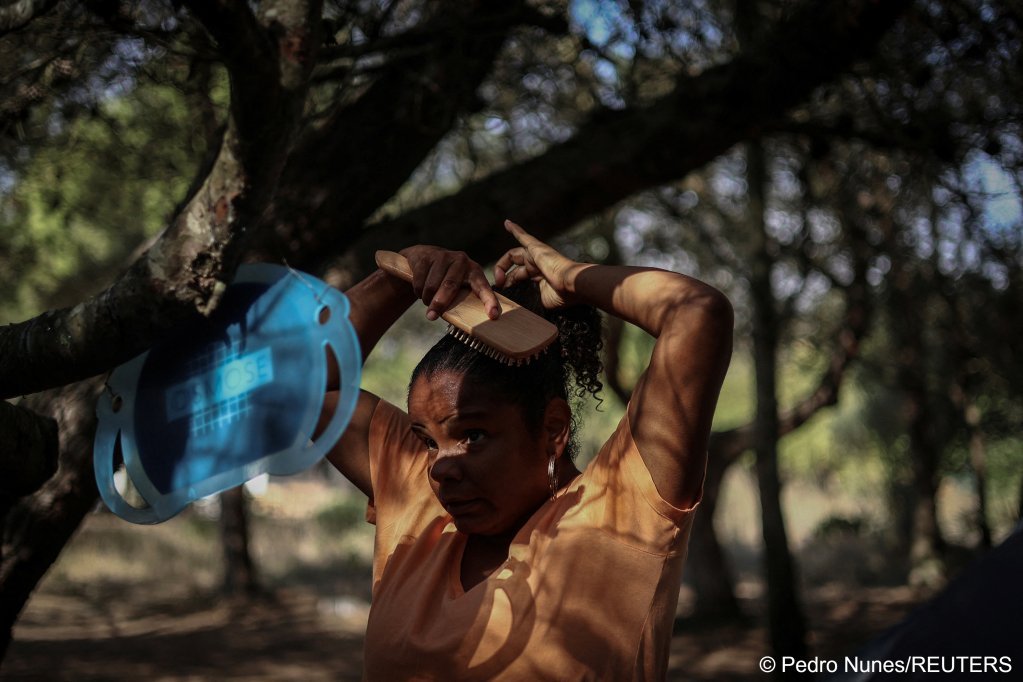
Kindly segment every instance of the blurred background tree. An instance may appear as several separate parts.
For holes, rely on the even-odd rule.
[[[1021,81],[1023,13],[1009,0],[891,0],[887,2],[534,0],[500,3],[405,0],[204,2],[94,0],[0,3],[0,323],[0,374],[2,398],[22,397],[18,408],[60,428],[60,470],[35,494],[3,490],[4,529],[0,569],[0,627],[7,635],[34,587],[97,500],[91,468],[93,409],[103,373],[148,347],[167,330],[210,312],[240,260],[286,261],[344,287],[369,271],[373,250],[431,241],[491,260],[510,244],[498,226],[509,216],[577,258],[664,266],[697,274],[730,293],[738,313],[736,372],[749,368],[749,409],[721,408],[687,572],[701,616],[740,617],[733,574],[713,525],[720,487],[730,468],[753,466],[758,481],[771,640],[775,655],[805,656],[807,640],[798,573],[782,507],[785,480],[804,473],[839,479],[849,468],[880,471],[873,494],[891,532],[878,538],[905,580],[937,585],[954,569],[962,553],[997,543],[1014,520],[992,510],[991,499],[1023,501],[1018,425],[1021,420]],[[976,500],[976,547],[950,547],[938,519],[936,490],[947,479],[971,480]],[[226,585],[250,593],[255,581],[240,490],[225,503]],[[625,400],[646,342],[613,325],[609,329],[608,386]],[[55,456],[52,439],[6,437],[11,467]],[[823,453],[798,439],[821,424],[822,409],[851,404],[828,423],[834,446]],[[16,432],[3,410],[0,430]]]

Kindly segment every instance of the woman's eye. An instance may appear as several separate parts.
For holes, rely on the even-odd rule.
[[[436,443],[433,439],[422,436],[420,436],[420,439],[428,450],[437,450],[438,447]]]

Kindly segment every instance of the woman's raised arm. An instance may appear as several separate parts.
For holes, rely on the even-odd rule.
[[[497,263],[496,284],[528,277],[540,280],[545,305],[549,307],[574,303],[587,303],[638,326],[656,338],[650,363],[637,382],[627,410],[636,444],[661,496],[675,507],[688,508],[698,501],[706,467],[706,454],[713,414],[732,351],[733,309],[725,296],[711,286],[687,276],[658,269],[584,264],[572,261],[510,222],[505,225],[522,246],[508,252]]]
[[[463,285],[468,285],[485,304],[491,317],[497,317],[500,312],[499,304],[480,266],[460,252],[453,252],[430,246],[414,246],[400,252],[408,259],[413,275],[412,285],[379,269],[345,292],[351,304],[349,317],[358,338],[364,362],[383,335],[417,298],[427,306],[427,318],[433,320],[445,311]],[[368,496],[372,496],[368,448],[369,426],[379,397],[362,390],[352,417],[341,438],[327,456],[334,466]],[[325,426],[336,405],[339,377],[336,363],[331,356],[329,360],[327,391],[320,420],[320,428]]]

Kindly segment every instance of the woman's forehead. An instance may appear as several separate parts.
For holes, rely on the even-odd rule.
[[[498,392],[484,382],[477,380],[467,379],[462,375],[448,370],[435,373],[420,375],[410,388],[408,402],[409,414],[414,417],[418,416],[440,422],[456,417],[462,417],[475,414],[491,413],[512,405],[510,401],[501,397]]]

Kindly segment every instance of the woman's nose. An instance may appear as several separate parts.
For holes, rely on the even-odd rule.
[[[461,480],[462,476],[460,453],[453,451],[439,452],[432,463],[429,470],[430,477],[437,482],[441,482],[445,480]]]

